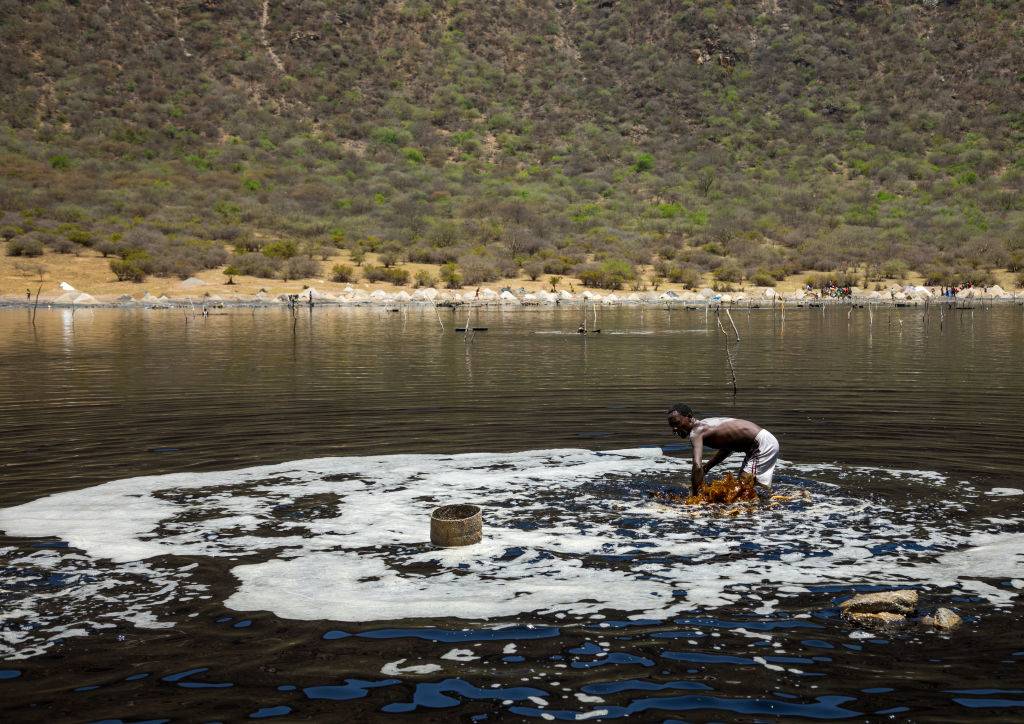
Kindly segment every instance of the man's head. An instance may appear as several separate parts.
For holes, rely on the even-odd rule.
[[[679,403],[670,408],[668,412],[668,422],[674,433],[684,437],[688,435],[693,427],[697,422],[692,408],[687,405]]]

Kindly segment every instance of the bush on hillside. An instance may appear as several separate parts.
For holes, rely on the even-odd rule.
[[[577,268],[575,274],[585,286],[606,289],[621,289],[625,283],[635,278],[636,274],[635,270],[629,262],[621,259],[610,259],[599,263],[591,263]]]
[[[431,272],[425,269],[418,270],[414,277],[414,286],[418,288],[425,287],[432,287],[436,284],[436,280]]]
[[[35,257],[43,255],[45,248],[41,240],[35,234],[27,234],[14,238],[7,242],[7,255],[18,257]]]
[[[860,280],[856,273],[849,271],[837,271],[833,272],[817,273],[808,274],[804,281],[814,289],[824,289],[830,286],[834,286],[840,288],[857,286]]]
[[[756,286],[775,287],[777,283],[777,281],[773,275],[767,271],[762,269],[759,269],[749,278],[750,283]]]
[[[527,277],[532,281],[538,280],[545,272],[543,262],[539,260],[532,260],[523,265],[523,270]]]
[[[463,285],[462,277],[457,265],[453,262],[449,262],[441,266],[439,274],[441,280],[448,289],[460,289]]]
[[[400,267],[386,267],[367,264],[363,268],[363,275],[366,280],[370,282],[385,282],[397,286],[402,286],[407,284],[409,280],[409,271]]]
[[[305,279],[319,276],[321,273],[321,266],[319,262],[308,256],[294,256],[287,259],[283,264],[279,273],[280,277],[285,281],[296,279]]]
[[[267,278],[276,278],[282,265],[280,261],[266,256],[260,253],[250,252],[233,256],[230,261],[230,265],[235,269],[239,275]]]
[[[355,273],[352,266],[344,264],[335,264],[331,270],[331,281],[338,283],[347,283],[353,281],[355,277]]]
[[[486,282],[493,281],[499,278],[499,269],[491,259],[471,254],[459,256],[459,266],[463,284],[474,286]]]

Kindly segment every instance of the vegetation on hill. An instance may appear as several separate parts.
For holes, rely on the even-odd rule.
[[[876,278],[914,269],[936,283],[985,276],[991,267],[1024,268],[1024,6],[1014,0],[898,0],[864,3],[839,0],[630,0],[363,1],[359,0],[142,0],[0,0],[0,37],[7,51],[0,62],[1,231],[9,254],[102,253],[120,278],[181,274],[228,264],[238,273],[295,278],[317,273],[336,248],[379,253],[381,264],[359,273],[400,279],[404,262],[437,263],[449,284],[473,284],[507,276],[573,275],[597,287],[634,282],[639,265],[653,265],[652,277],[686,283],[711,270],[719,281],[766,283],[801,269],[835,271],[857,266]]]

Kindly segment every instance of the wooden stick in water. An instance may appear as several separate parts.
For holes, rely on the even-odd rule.
[[[35,322],[36,314],[39,302],[39,297],[43,284],[42,280],[37,288],[37,289],[32,310],[31,319],[32,326],[35,327]]]
[[[432,299],[432,306],[438,321],[441,328],[442,334],[445,330],[445,328],[439,314],[436,303]]]
[[[738,391],[736,378],[735,367],[730,346],[729,337],[724,327],[721,322],[719,310],[716,308],[716,319],[718,326],[725,338],[727,360],[729,365],[731,376],[731,380],[734,397]]]
[[[734,321],[728,308],[725,309],[726,313],[733,328],[736,338],[737,344],[740,340],[740,336],[738,330]]]

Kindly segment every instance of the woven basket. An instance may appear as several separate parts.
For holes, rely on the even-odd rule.
[[[478,543],[482,540],[482,522],[481,509],[477,506],[465,504],[454,504],[436,508],[431,515],[430,541],[435,545],[445,547],[463,546]]]

